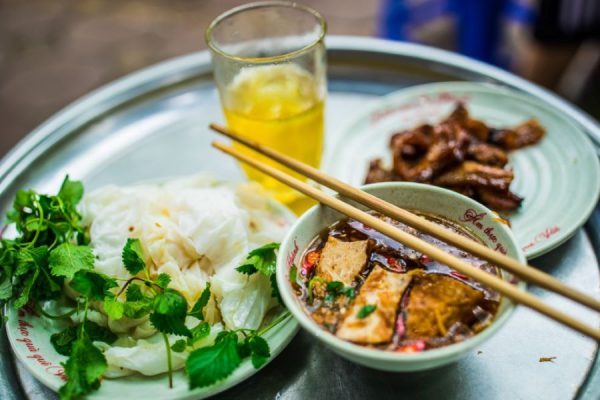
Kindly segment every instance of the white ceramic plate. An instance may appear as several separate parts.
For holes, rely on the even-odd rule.
[[[63,328],[56,322],[24,310],[17,311],[11,306],[6,306],[6,314],[8,318],[6,325],[8,339],[15,355],[36,378],[51,389],[57,391],[65,382],[64,371],[61,365],[68,358],[57,353],[50,342],[50,336]],[[172,400],[201,399],[217,394],[243,381],[259,371],[253,367],[250,360],[246,359],[229,377],[211,386],[190,391],[187,378],[182,370],[174,371],[174,387],[169,389],[166,374],[149,377],[136,375],[115,379],[103,379],[99,390],[92,393],[85,398],[111,400],[123,398],[123,393],[128,393],[137,399],[168,399]],[[264,336],[270,346],[271,354],[270,362],[286,347],[298,331],[298,322],[291,317],[270,330]],[[292,223],[296,217],[284,207],[274,203],[274,211]]]
[[[600,165],[593,145],[584,132],[557,111],[550,109],[529,96],[495,85],[479,83],[449,82],[410,87],[391,94],[383,98],[354,120],[328,151],[323,170],[355,186],[363,185],[370,159],[381,158],[390,166],[392,157],[388,145],[391,133],[414,127],[424,122],[433,123],[446,117],[453,109],[457,101],[463,101],[473,117],[481,120],[494,127],[511,127],[533,117],[537,118],[546,130],[546,135],[538,144],[509,152],[509,165],[516,175],[510,190],[525,198],[520,209],[509,216],[513,230],[527,257],[532,258],[548,252],[572,236],[575,232],[588,218],[597,202],[600,191]]]

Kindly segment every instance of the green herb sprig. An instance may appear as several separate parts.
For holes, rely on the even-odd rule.
[[[61,296],[64,279],[73,277],[77,271],[92,269],[94,260],[93,253],[87,245],[88,239],[79,214],[76,208],[83,195],[83,186],[80,182],[70,180],[68,175],[64,180],[59,191],[55,196],[40,194],[32,190],[20,190],[16,194],[12,209],[7,214],[8,223],[14,224],[18,234],[17,238],[0,240],[0,306],[11,300],[15,308],[21,308],[30,303],[36,303],[42,300],[56,299]]]

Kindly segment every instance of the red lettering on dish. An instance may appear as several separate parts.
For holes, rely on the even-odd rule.
[[[30,335],[29,328],[35,328],[32,324],[23,319],[18,319],[18,331],[21,336],[20,338],[16,339],[16,342],[23,343],[30,354],[25,357],[30,359],[42,367],[46,367],[45,370],[49,374],[60,377],[64,381],[68,381],[62,366],[55,365],[46,359],[39,353],[39,349],[29,337]],[[18,312],[18,315],[22,318],[28,314],[21,308]]]
[[[495,250],[503,254],[507,254],[507,250],[503,244],[498,242],[498,239],[494,231],[495,227],[484,226],[482,221],[486,215],[486,212],[480,213],[473,209],[467,209],[464,213],[459,219],[460,221],[469,223],[479,230],[483,232],[491,242],[495,244],[494,250]]]
[[[485,217],[485,213],[477,213],[477,211],[473,209],[469,209],[467,210],[466,210],[462,217],[458,218],[463,222],[469,222],[479,229],[483,229],[483,225],[480,221]]]
[[[65,374],[64,369],[62,366],[50,365],[44,370],[48,373],[55,376],[60,377],[63,381],[67,382],[67,378]]]
[[[294,241],[294,246],[292,251],[288,254],[287,259],[287,265],[288,269],[291,268],[294,263],[295,258],[298,252],[298,246],[295,240]]]
[[[32,328],[33,326],[26,321],[19,319],[18,322],[18,327],[19,331],[21,334],[21,336],[25,337],[29,336],[29,333],[28,328]]]
[[[548,239],[552,236],[560,231],[560,227],[556,226],[552,226],[537,234],[534,238],[534,239],[524,246],[522,247],[523,251],[527,251],[535,246],[539,243]]]
[[[45,367],[52,366],[52,363],[46,360],[42,355],[38,354],[34,354],[26,357],[29,358],[36,360],[37,363]]]
[[[16,339],[17,342],[21,342],[25,344],[26,348],[32,353],[38,352],[39,350],[34,344],[32,340],[28,338],[19,338],[21,339]]]

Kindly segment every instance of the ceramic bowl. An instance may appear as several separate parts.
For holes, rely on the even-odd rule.
[[[399,353],[369,348],[342,340],[319,326],[312,320],[295,294],[289,280],[289,270],[294,265],[299,265],[304,251],[317,234],[344,216],[328,207],[317,205],[312,208],[296,221],[281,244],[277,261],[277,282],[284,303],[303,328],[338,354],[354,362],[376,369],[392,371],[414,371],[430,369],[451,363],[458,360],[495,334],[506,322],[514,310],[514,303],[503,297],[498,312],[492,324],[483,331],[464,341],[444,347],[416,353]],[[476,201],[452,191],[424,184],[391,182],[362,186],[363,190],[400,207],[438,216],[461,225],[480,239],[488,246],[503,251],[509,256],[521,262],[526,262],[525,257],[509,227],[494,213]],[[524,288],[524,283],[520,283],[510,274],[503,272],[501,277]],[[356,205],[362,209],[367,208]]]

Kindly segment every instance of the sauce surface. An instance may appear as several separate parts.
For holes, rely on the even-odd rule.
[[[493,320],[498,308],[500,296],[477,282],[355,220],[343,218],[320,233],[305,250],[294,284],[296,294],[313,320],[325,329],[343,339],[367,346],[398,352],[415,352],[448,345],[465,339],[485,329]],[[496,267],[438,239],[378,213],[369,213],[491,274],[500,275]],[[423,217],[456,233],[477,241],[482,242],[461,226],[435,216],[419,214]],[[335,281],[338,276],[343,276],[346,282]],[[349,270],[358,272],[347,279]]]

